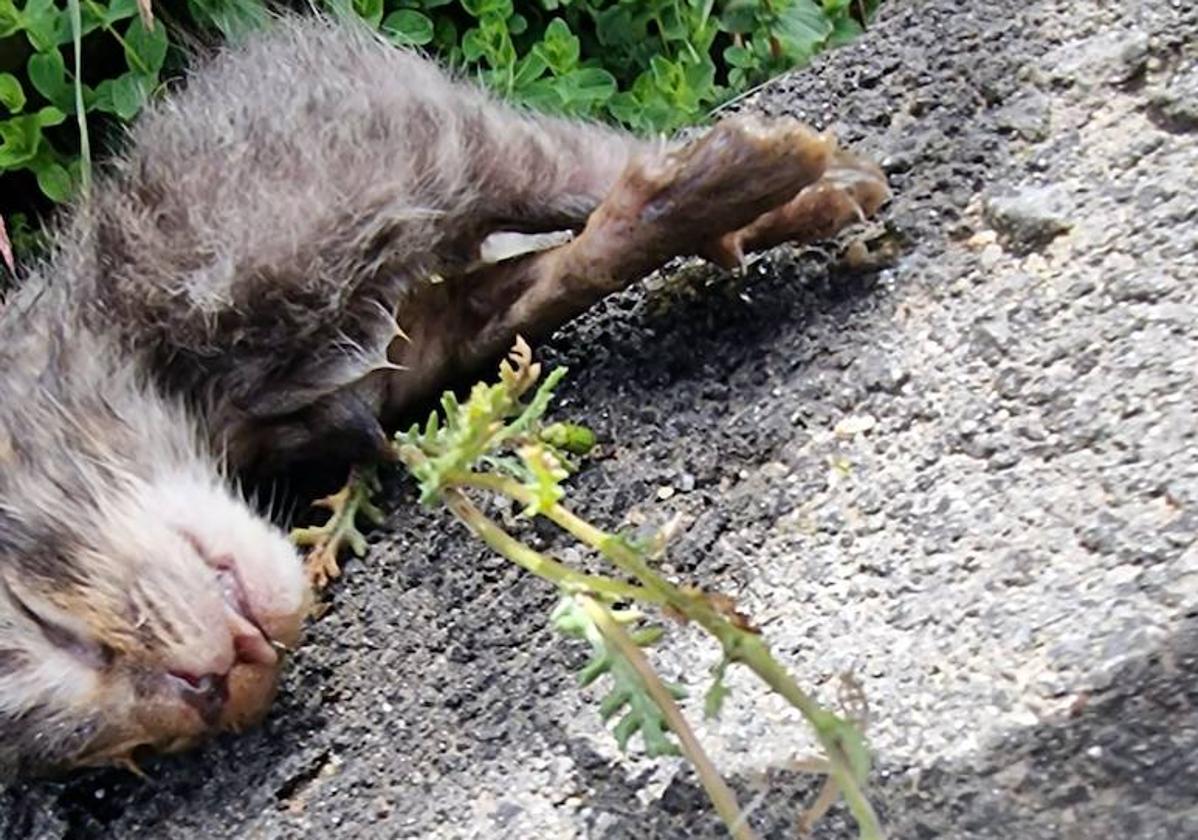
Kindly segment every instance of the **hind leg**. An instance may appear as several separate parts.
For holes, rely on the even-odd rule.
[[[484,234],[493,231],[508,231],[532,234],[565,230],[580,231],[634,159],[659,155],[665,145],[597,124],[537,115],[515,116],[505,109],[482,113],[470,132],[467,147],[479,176],[476,182],[481,200],[473,212],[479,214],[476,221],[484,225]]]
[[[726,234],[711,246],[700,251],[701,256],[726,268],[739,267],[746,253],[763,250],[786,243],[809,243],[831,238],[846,226],[873,215],[889,197],[885,176],[879,167],[868,161],[844,152],[837,152],[824,175],[784,204],[764,214],[745,227]]]
[[[724,122],[695,144],[634,159],[612,183],[606,197],[588,214],[579,236],[564,244],[483,266],[456,277],[424,285],[404,302],[398,322],[403,336],[391,344],[391,361],[401,368],[378,382],[384,417],[401,414],[444,387],[453,378],[488,363],[508,348],[517,334],[533,338],[546,334],[612,292],[617,291],[679,255],[698,254],[727,267],[738,264],[745,252],[787,242],[821,239],[874,212],[889,195],[878,168],[836,150],[833,143],[792,121],[767,122],[745,117]],[[322,540],[310,556],[309,570],[318,588],[337,574],[338,533],[356,534],[354,507],[343,503],[362,490],[352,482],[333,502],[333,517],[316,535]],[[386,448],[380,426],[380,450]]]
[[[728,267],[739,263],[745,253],[785,242],[821,239],[875,211],[888,195],[883,176],[875,167],[836,150],[834,143],[794,122],[740,117],[726,121],[692,144],[674,149],[644,145],[623,135],[608,134],[579,143],[577,156],[555,152],[553,160],[574,160],[545,183],[528,176],[535,167],[511,167],[495,174],[503,183],[490,185],[488,205],[499,208],[477,231],[472,265],[460,274],[423,283],[404,299],[398,313],[399,334],[389,347],[389,361],[398,368],[357,382],[311,408],[300,425],[310,435],[323,418],[331,425],[328,435],[351,428],[367,430],[359,464],[385,456],[390,449],[374,409],[386,423],[414,407],[462,375],[483,366],[508,349],[515,336],[541,337],[609,294],[623,288],[677,256],[696,254]],[[343,546],[360,551],[357,516],[373,512],[360,467],[343,490],[324,501],[332,514],[326,524],[296,535],[311,546],[307,565],[311,581],[319,590],[339,574],[338,555]],[[497,231],[523,231],[528,250],[487,255],[482,244]],[[560,244],[536,235],[565,229],[578,235]]]
[[[517,333],[531,339],[545,335],[607,295],[621,289],[678,256],[699,255],[725,266],[737,265],[745,253],[784,242],[822,239],[874,212],[889,196],[884,177],[876,167],[837,150],[833,141],[791,120],[768,120],[743,115],[724,121],[703,137],[682,148],[640,157],[627,167],[573,241],[545,251],[489,266],[420,291],[405,305],[401,325],[411,339],[392,344],[392,361],[405,369],[389,379],[385,413],[393,415],[429,396],[449,378],[478,368],[507,349]]]

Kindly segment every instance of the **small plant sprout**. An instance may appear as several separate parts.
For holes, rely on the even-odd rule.
[[[444,504],[475,536],[512,562],[555,585],[563,597],[550,618],[557,631],[590,645],[592,656],[578,677],[583,686],[606,679],[607,691],[598,708],[604,720],[616,719],[613,731],[622,750],[637,734],[650,757],[680,753],[693,764],[719,815],[737,840],[755,836],[733,794],[710,761],[677,706],[683,690],[658,678],[644,652],[664,634],[661,626],[648,623],[645,611],[701,627],[718,643],[721,655],[705,698],[705,713],[714,718],[729,695],[724,673],[735,663],[746,667],[805,716],[825,754],[804,766],[828,776],[819,797],[800,822],[809,826],[842,795],[858,824],[861,838],[882,838],[879,821],[863,790],[870,760],[860,726],[864,715],[839,716],[815,703],[774,657],[762,635],[729,597],[672,582],[657,571],[655,562],[666,549],[669,528],[651,539],[635,539],[600,529],[566,507],[563,481],[574,469],[573,459],[594,445],[594,436],[580,427],[541,420],[566,370],[557,368],[543,378],[527,344],[518,338],[509,358],[500,363],[498,382],[475,384],[464,403],[448,392],[426,422],[394,436],[395,453],[418,483],[423,504]],[[476,492],[498,495],[521,505],[523,516],[546,518],[610,564],[611,574],[589,574],[532,549],[484,513],[470,498]],[[329,505],[335,514],[323,528],[299,532],[299,538],[327,558],[336,556],[338,538],[355,547],[357,512],[377,518],[377,509],[368,504],[374,476],[358,473],[344,499]],[[863,697],[856,685],[847,707],[863,708]]]
[[[293,529],[291,539],[297,546],[309,549],[306,560],[306,570],[314,586],[320,590],[341,574],[338,559],[346,546],[358,557],[364,556],[367,549],[366,537],[357,527],[357,517],[362,516],[375,525],[382,525],[386,515],[370,500],[381,488],[377,475],[377,467],[354,467],[345,486],[339,491],[314,502],[313,506],[327,509],[331,513],[329,518],[323,525]]]

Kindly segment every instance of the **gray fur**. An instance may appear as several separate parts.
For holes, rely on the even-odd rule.
[[[555,228],[580,225],[641,142],[599,127],[516,112],[472,86],[456,82],[434,64],[356,31],[316,21],[281,21],[271,33],[213,61],[181,94],[164,100],[137,122],[126,155],[98,191],[87,225],[89,300],[88,321],[117,327],[124,343],[150,353],[170,388],[198,397],[215,433],[228,435],[237,461],[252,461],[273,434],[258,436],[251,447],[241,443],[245,422],[285,417],[366,376],[384,362],[404,293],[416,280],[461,272],[487,231],[504,226]]]
[[[553,259],[508,262],[483,279],[470,275],[491,232],[580,230],[605,197],[581,272],[604,268],[604,255],[645,245],[644,267],[673,255],[667,248],[716,248],[716,241],[820,177],[832,148],[813,134],[744,122],[691,155],[651,157],[663,146],[587,123],[526,114],[367,33],[324,21],[286,19],[220,56],[138,119],[123,153],[98,177],[92,197],[64,220],[53,250],[0,312],[0,781],[27,772],[126,758],[134,745],[179,749],[214,727],[181,707],[181,694],[209,691],[224,675],[247,674],[244,714],[264,711],[277,665],[260,647],[297,634],[304,594],[293,548],[242,503],[226,476],[315,456],[364,457],[383,440],[379,417],[402,409],[461,365],[489,310],[515,306],[524,290],[546,306],[545,327],[580,310],[602,292],[575,288],[564,305],[554,307]],[[794,199],[839,227],[885,199],[884,179],[869,166],[837,153],[868,202],[828,186]],[[231,611],[230,567],[257,601],[249,613]],[[706,242],[684,236],[692,213],[705,218]],[[736,225],[718,228],[726,191]],[[412,364],[396,375],[388,359]],[[206,693],[195,708],[217,708]]]
[[[243,467],[261,458],[258,445],[286,447],[289,427],[300,435],[293,447],[310,446],[309,423],[287,421],[321,409],[321,400],[384,367],[398,312],[412,284],[430,275],[457,272],[477,256],[477,244],[489,230],[574,228],[582,223],[641,141],[594,126],[538,117],[501,106],[479,89],[459,83],[424,59],[327,21],[280,20],[265,34],[213,60],[180,91],[156,103],[135,123],[125,152],[99,177],[91,200],[64,221],[53,253],[6,303],[0,327],[0,575],[39,582],[40,591],[84,600],[108,582],[130,580],[105,541],[115,500],[180,469],[223,481],[225,455]],[[38,656],[38,626],[0,589],[0,779],[75,762],[121,711],[96,704],[82,709],[56,709],[54,696],[17,678]],[[141,627],[146,648],[179,634],[166,613]],[[383,392],[365,390],[366,412],[377,416]]]

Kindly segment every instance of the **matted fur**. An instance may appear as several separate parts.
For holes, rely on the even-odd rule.
[[[242,442],[243,423],[292,416],[384,365],[404,293],[414,280],[461,273],[487,230],[509,226],[560,228],[580,225],[643,142],[602,127],[519,112],[411,52],[402,51],[366,32],[319,20],[282,20],[268,34],[217,58],[180,93],[157,104],[136,122],[127,152],[99,187],[86,227],[89,254],[76,259],[91,286],[89,323],[116,330],[125,344],[150,352],[169,389],[205,397],[200,407],[215,434],[230,436],[233,456],[239,463],[257,459],[261,448],[286,448],[286,428]]]

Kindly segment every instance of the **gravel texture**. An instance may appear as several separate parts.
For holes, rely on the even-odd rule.
[[[542,355],[574,370],[556,412],[594,426],[605,449],[573,483],[576,506],[602,524],[654,524],[681,513],[685,528],[668,561],[673,572],[738,596],[803,683],[832,703],[841,673],[853,672],[870,699],[874,797],[893,837],[1198,837],[1198,289],[1198,13],[1191,2],[893,2],[867,36],[766,89],[741,107],[802,116],[885,159],[897,197],[868,236],[900,253],[878,271],[850,270],[832,247],[769,255],[736,279],[690,268],[622,296],[567,329]],[[148,767],[148,781],[111,771],[14,789],[0,796],[0,837],[721,837],[721,831],[691,773],[677,762],[622,758],[569,673],[584,657],[545,628],[553,594],[474,545],[440,515],[416,508],[411,487],[395,479],[386,490],[392,515],[365,562],[352,562],[293,667],[266,727]],[[698,729],[764,837],[789,837],[817,782],[794,768],[811,743],[794,715],[738,672],[726,716]],[[682,630],[657,658],[666,676],[703,676],[715,653],[701,637]],[[818,838],[854,836],[840,807],[816,827]],[[536,526],[524,535],[553,548],[553,532]]]

